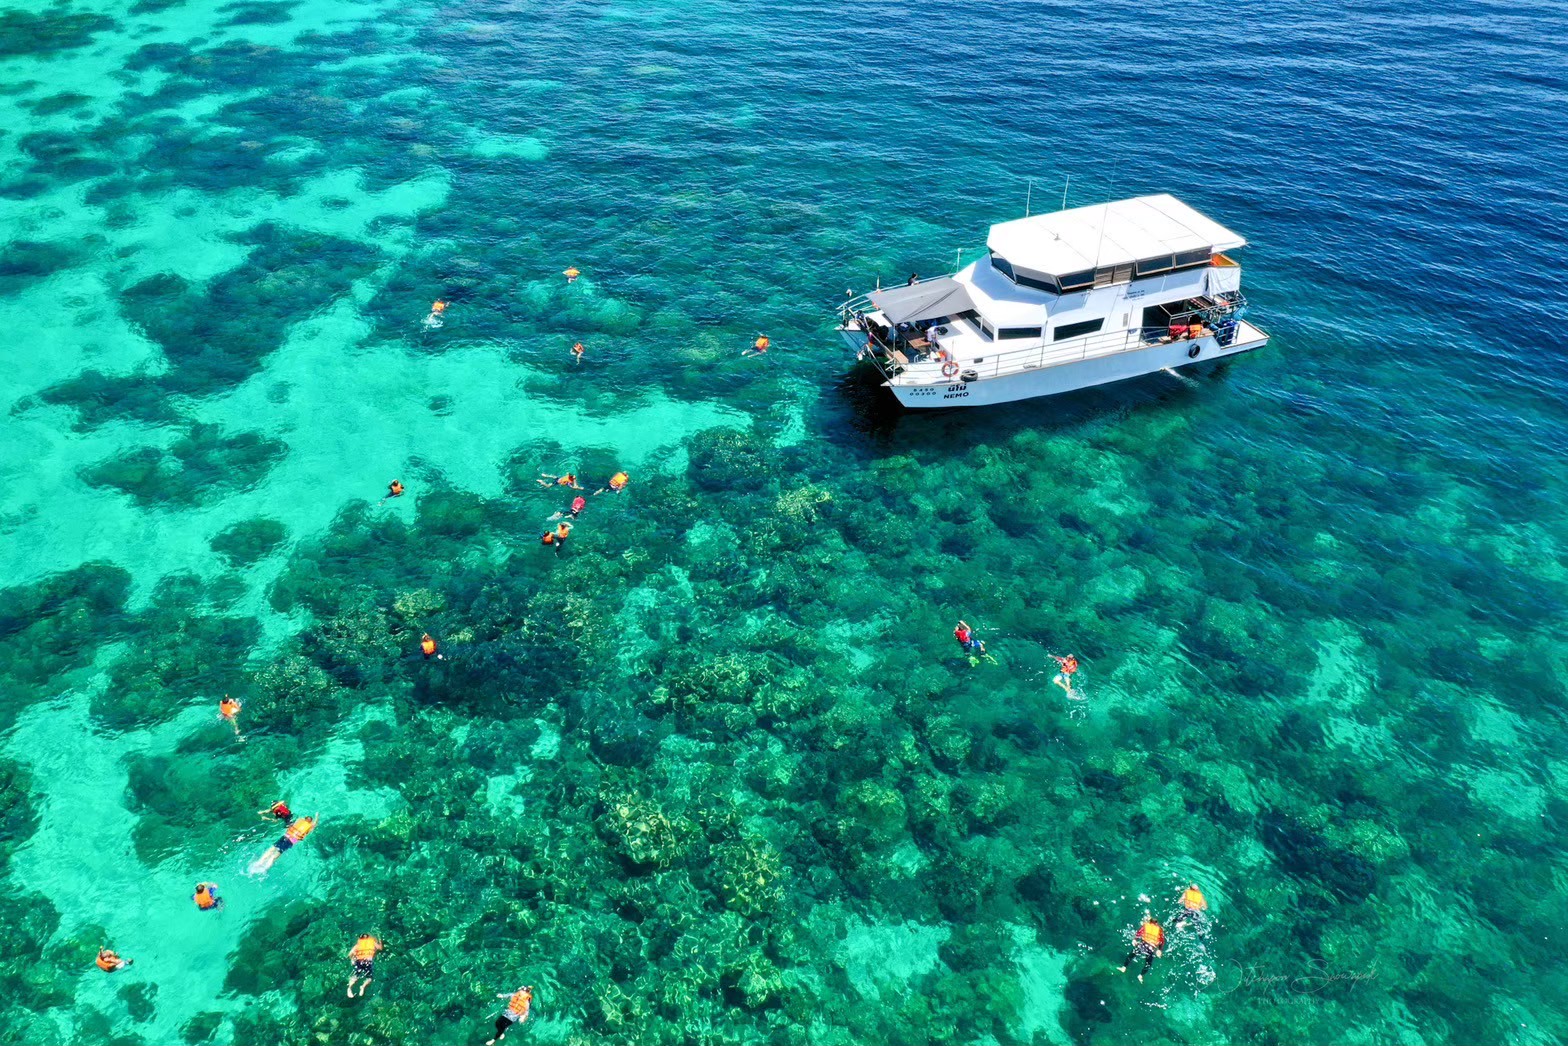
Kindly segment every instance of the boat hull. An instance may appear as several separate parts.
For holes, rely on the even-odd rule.
[[[904,384],[896,377],[884,383],[903,406],[912,409],[940,409],[998,404],[1056,395],[1222,358],[1228,358],[1266,346],[1269,338],[1262,330],[1245,323],[1232,344],[1221,347],[1214,336],[1178,341],[968,382],[944,381],[934,384]],[[855,335],[846,331],[846,341]]]

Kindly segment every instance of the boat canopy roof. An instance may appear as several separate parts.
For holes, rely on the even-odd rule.
[[[896,324],[953,315],[970,310],[975,307],[964,284],[951,277],[942,277],[906,286],[883,289],[872,293],[870,297],[874,305],[885,314],[889,322]]]
[[[991,227],[987,245],[994,257],[998,255],[1020,275],[1035,273],[1059,280],[1093,270],[1139,263],[1139,272],[1183,265],[1182,255],[1195,256],[1201,252],[1206,263],[1209,252],[1231,250],[1245,245],[1245,239],[1167,193],[1077,208],[1000,223]]]

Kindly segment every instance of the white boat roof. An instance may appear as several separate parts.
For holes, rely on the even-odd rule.
[[[992,225],[986,245],[1017,268],[1059,276],[1206,248],[1219,252],[1244,247],[1246,240],[1167,193],[1075,208]]]

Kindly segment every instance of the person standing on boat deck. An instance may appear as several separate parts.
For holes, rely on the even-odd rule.
[[[907,281],[906,286],[912,286],[919,283],[920,281],[917,273],[911,273]]]

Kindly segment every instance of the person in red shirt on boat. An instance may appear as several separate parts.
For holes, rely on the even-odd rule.
[[[1166,938],[1163,926],[1146,911],[1142,922],[1134,938],[1133,948],[1118,968],[1120,972],[1126,972],[1130,964],[1141,955],[1144,959],[1144,964],[1138,975],[1140,984],[1155,959],[1162,956]]]

